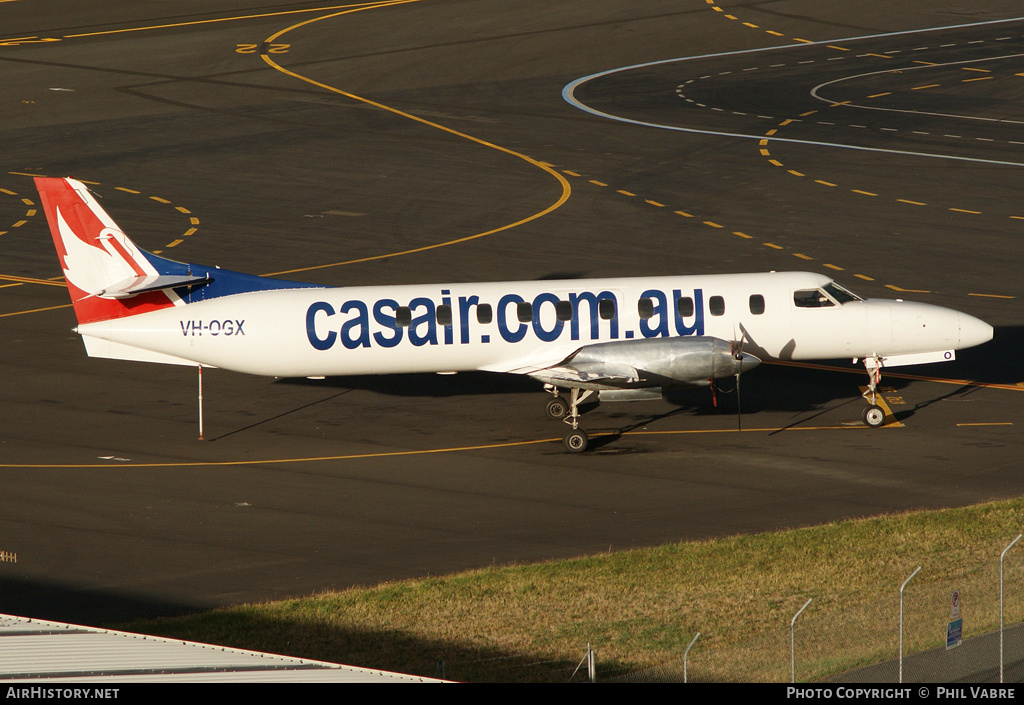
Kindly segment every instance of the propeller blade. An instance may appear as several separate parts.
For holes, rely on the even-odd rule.
[[[740,373],[735,374],[736,380],[737,409],[738,430],[742,432],[742,417],[741,398]]]

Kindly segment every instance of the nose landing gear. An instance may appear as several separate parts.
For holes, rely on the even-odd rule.
[[[883,364],[883,359],[876,356],[864,359],[865,368],[869,376],[868,388],[863,395],[869,405],[863,412],[862,417],[866,425],[872,428],[879,428],[885,424],[887,416],[886,411],[877,404],[877,386],[881,380],[881,371]]]

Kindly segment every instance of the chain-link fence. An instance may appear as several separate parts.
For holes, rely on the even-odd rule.
[[[876,585],[871,595],[818,595],[791,627],[789,619],[741,644],[719,645],[713,637],[696,643],[684,664],[683,659],[638,672],[610,676],[615,680],[656,682],[685,680],[692,682],[788,682],[794,675],[797,683],[827,680],[838,682],[897,682],[900,678],[900,584]],[[921,562],[922,570],[908,583],[903,593],[902,682],[999,682],[1002,661],[1004,682],[1024,681],[1024,540],[1016,549],[1020,555],[1008,551],[1003,567],[1003,614],[1002,657],[1000,653],[1000,556],[978,565],[948,565],[941,555]],[[956,646],[946,646],[950,623],[962,618],[962,642]],[[793,599],[792,613],[795,617],[805,600]],[[598,681],[602,676],[598,654]]]
[[[771,608],[784,618],[742,640],[728,638],[736,625],[708,624],[706,631],[691,645],[692,633],[680,642],[691,647],[688,653],[654,667],[638,669],[601,659],[600,647],[593,656],[596,682],[790,682],[831,682],[912,683],[1000,682],[1000,663],[1004,682],[1024,682],[1024,541],[1007,553],[1003,568],[1003,630],[1000,634],[1000,554],[976,564],[956,563],[943,554],[923,557],[920,571],[908,581],[902,595],[902,660],[900,581],[872,586],[869,594],[837,593],[816,595],[794,621],[808,597],[778,595]],[[461,681],[472,672],[476,680],[588,681],[587,646],[580,644],[579,661],[559,660],[529,662],[513,658],[498,658],[481,670],[481,663],[449,662],[447,676]],[[957,619],[962,620],[959,644],[947,644]]]

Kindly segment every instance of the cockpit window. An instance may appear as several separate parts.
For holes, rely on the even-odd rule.
[[[794,294],[794,302],[797,307],[804,308],[816,308],[831,307],[855,301],[863,301],[861,297],[834,282],[830,282],[818,289],[797,290]]]
[[[840,304],[844,304],[853,301],[863,301],[861,297],[834,282],[830,282],[823,287],[828,294]]]
[[[835,303],[820,289],[812,289],[808,290],[799,290],[794,293],[794,302],[797,307],[802,308],[818,308],[835,306]]]

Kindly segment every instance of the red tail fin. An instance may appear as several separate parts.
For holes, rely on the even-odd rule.
[[[40,177],[35,180],[79,323],[86,323],[129,316],[175,305],[181,301],[173,291],[150,291],[127,299],[117,296],[134,283],[160,274],[144,254],[118,227],[81,182],[70,179]]]

